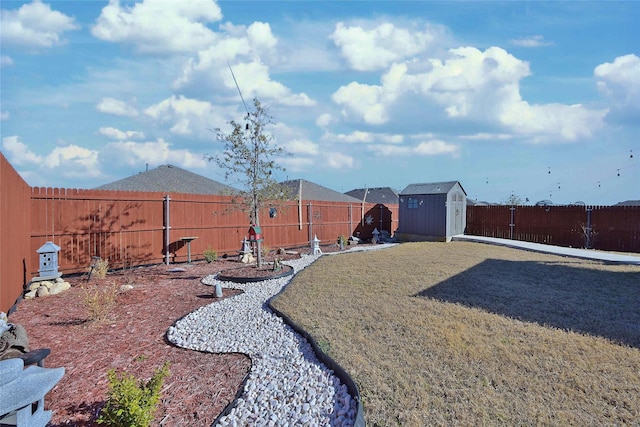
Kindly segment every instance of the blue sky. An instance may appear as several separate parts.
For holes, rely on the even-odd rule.
[[[69,1],[1,2],[1,151],[29,185],[89,189],[164,164],[172,164],[233,186],[215,163],[204,161],[204,155],[216,155],[222,148],[209,128],[224,128],[246,114],[227,64],[231,65],[247,104],[256,96],[274,118],[269,133],[292,155],[278,161],[287,171],[277,173],[280,180],[302,178],[344,193],[355,188],[389,186],[401,190],[410,183],[460,180],[469,198],[503,203],[512,193],[533,203],[544,198],[556,203],[611,204],[640,197],[640,2],[291,1]]]

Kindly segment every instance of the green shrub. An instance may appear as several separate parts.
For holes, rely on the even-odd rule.
[[[339,235],[337,241],[338,245],[342,246],[340,247],[342,248],[346,247],[348,243],[348,241],[347,237],[343,235]]]
[[[169,363],[165,362],[163,366],[157,370],[148,382],[138,381],[130,374],[124,373],[120,376],[113,369],[108,371],[109,389],[107,402],[100,415],[97,423],[117,427],[149,427],[154,419],[155,414],[160,397],[160,393],[164,380],[169,374]]]
[[[210,263],[217,260],[218,256],[217,251],[211,248],[207,248],[203,253],[203,255],[208,264],[209,263]]]

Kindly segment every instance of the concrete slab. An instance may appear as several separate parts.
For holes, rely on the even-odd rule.
[[[452,238],[453,241],[470,241],[482,243],[500,245],[515,248],[565,256],[602,261],[610,263],[629,264],[640,265],[640,255],[637,256],[633,255],[585,249],[569,248],[543,244],[496,238],[468,235],[457,235]]]

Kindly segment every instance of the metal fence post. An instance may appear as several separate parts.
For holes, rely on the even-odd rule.
[[[164,225],[165,231],[165,261],[166,265],[170,265],[170,256],[169,252],[170,246],[170,218],[169,211],[170,203],[169,203],[171,199],[169,195],[165,195],[164,201],[165,207],[165,227]]]
[[[509,226],[510,228],[510,239],[513,240],[513,233],[515,224],[514,221],[514,213],[516,208],[513,206],[511,207],[510,208],[510,222]]]
[[[587,216],[587,225],[585,230],[586,244],[586,249],[590,249],[591,245],[591,214],[592,210],[591,206],[586,208]]]

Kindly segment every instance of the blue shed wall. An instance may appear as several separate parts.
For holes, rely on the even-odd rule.
[[[399,211],[399,232],[403,233],[424,235],[427,236],[446,236],[447,216],[446,210],[447,194],[443,194],[418,195],[402,196]],[[409,197],[418,199],[418,209],[408,209],[408,201]]]

